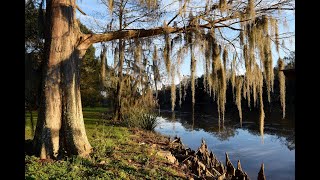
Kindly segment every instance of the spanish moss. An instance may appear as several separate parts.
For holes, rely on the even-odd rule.
[[[176,92],[175,77],[175,67],[173,64],[171,72],[171,108],[172,112],[174,112],[176,97]]]
[[[280,57],[278,60],[278,74],[280,89],[280,99],[282,110],[283,115],[282,117],[284,120],[285,116],[285,99],[286,99],[285,95],[286,93],[285,78],[284,74],[282,70],[284,69],[284,63],[282,59]]]
[[[170,69],[171,71],[170,64],[171,66],[170,57],[170,39],[169,34],[165,34],[164,37],[165,35],[165,46],[163,52],[164,59],[167,73],[170,74]]]
[[[154,76],[154,80],[156,92],[156,100],[158,97],[157,82],[160,81],[160,76],[158,64],[158,54],[156,46],[154,46],[153,57],[153,63],[152,67]]]
[[[191,82],[192,98],[192,103],[194,106],[195,102],[195,76],[196,64],[196,60],[193,53],[193,49],[191,45],[190,51],[191,49]]]
[[[241,127],[242,125],[242,113],[241,100],[242,98],[241,93],[243,82],[243,78],[239,77],[237,77],[236,80],[236,104],[238,109],[240,121]]]
[[[263,143],[264,131],[264,121],[265,115],[264,111],[263,98],[263,77],[261,74],[259,77],[259,94],[260,110],[260,134],[262,139],[262,143]]]
[[[226,11],[227,9],[227,1],[225,0],[219,0],[219,8],[221,11],[222,12]]]
[[[109,12],[111,15],[113,13],[114,5],[114,0],[108,0]]]
[[[275,29],[275,39],[276,49],[279,54],[279,35],[278,22],[279,21],[275,20],[275,25],[274,23]]]
[[[227,64],[228,52],[225,46],[223,53],[223,64],[225,71],[227,68]]]
[[[231,64],[231,83],[233,95],[234,95],[234,90],[236,83],[236,58],[234,55],[233,60]]]
[[[141,61],[142,57],[141,55],[142,51],[142,47],[140,41],[136,39],[135,38],[134,53],[134,63],[139,66],[141,65]]]
[[[247,18],[252,19],[254,18],[255,14],[255,0],[248,0],[247,11],[246,9]]]
[[[114,51],[114,56],[113,60],[114,58],[113,68],[115,68],[119,65],[117,65],[119,60],[119,50],[117,46]]]
[[[218,112],[219,116],[219,123],[222,116],[223,125],[224,123],[225,106],[226,98],[226,75],[225,70],[221,62],[220,56],[221,54],[221,48],[220,44],[219,47],[215,41],[214,41],[213,45],[212,62],[212,67],[213,85],[214,99],[216,99],[217,103]]]

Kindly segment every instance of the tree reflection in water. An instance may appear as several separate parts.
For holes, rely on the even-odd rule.
[[[180,122],[183,127],[188,131],[197,131],[202,130],[211,134],[218,138],[221,141],[226,141],[235,136],[238,135],[238,129],[246,130],[251,134],[257,136],[261,136],[263,141],[263,135],[273,135],[277,137],[281,143],[286,146],[290,150],[295,150],[295,132],[294,119],[281,119],[281,113],[279,113],[279,117],[272,115],[266,115],[262,124],[258,113],[249,115],[243,117],[242,128],[237,115],[238,114],[227,113],[225,119],[223,128],[222,126],[221,128],[218,117],[213,116],[203,112],[196,111],[186,112],[178,111],[173,113],[164,110],[160,112],[161,116],[167,119],[172,122]],[[263,129],[263,133],[261,132],[261,128]],[[232,115],[237,117],[232,117]],[[175,123],[172,124],[175,126]]]

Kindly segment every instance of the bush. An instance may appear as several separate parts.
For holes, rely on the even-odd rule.
[[[139,108],[132,108],[124,114],[124,117],[126,126],[131,127],[136,127],[147,130],[153,131],[154,129],[157,125],[157,118],[156,114],[151,111],[145,109]]]
[[[140,128],[147,130],[153,131],[157,125],[158,124],[157,120],[157,116],[154,114],[143,114],[139,122],[140,124]]]

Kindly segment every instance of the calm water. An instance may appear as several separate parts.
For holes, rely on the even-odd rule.
[[[240,159],[243,170],[246,171],[251,179],[256,179],[262,162],[265,167],[265,174],[267,179],[295,179],[295,143],[294,118],[288,119],[283,119],[279,116],[270,116],[266,118],[263,124],[264,127],[263,134],[260,130],[260,124],[258,116],[245,117],[241,127],[236,113],[231,113],[225,118],[224,127],[219,127],[218,119],[214,115],[210,115],[198,112],[193,113],[187,112],[176,112],[173,114],[168,111],[161,111],[160,115],[158,118],[159,124],[156,128],[156,131],[172,137],[177,135],[182,138],[182,142],[188,147],[195,150],[200,146],[202,137],[206,142],[208,147],[217,157],[221,161],[225,164],[225,152],[228,152],[230,159],[236,168],[237,159]]]

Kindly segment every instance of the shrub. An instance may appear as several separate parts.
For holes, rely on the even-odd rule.
[[[124,115],[125,122],[126,126],[131,127],[136,127],[147,130],[153,131],[154,129],[157,125],[157,115],[150,110],[145,110],[147,109],[133,107],[128,111]]]
[[[139,122],[140,124],[140,128],[147,130],[153,131],[157,125],[158,124],[157,120],[157,116],[154,114],[143,114]]]

